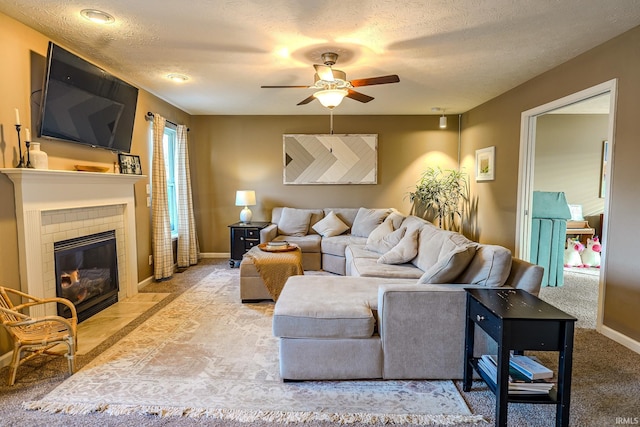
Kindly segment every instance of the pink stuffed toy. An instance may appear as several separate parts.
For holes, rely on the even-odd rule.
[[[584,245],[578,241],[570,238],[567,241],[567,247],[564,253],[564,267],[580,267],[584,264],[579,253],[584,250]]]
[[[587,246],[581,254],[581,258],[583,266],[588,267],[594,267],[599,268],[601,261],[601,246],[597,236],[592,239],[587,239]]]

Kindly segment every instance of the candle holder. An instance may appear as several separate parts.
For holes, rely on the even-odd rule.
[[[24,167],[29,168],[33,168],[35,167],[31,164],[30,157],[30,146],[31,142],[27,140],[25,140],[26,151],[27,155],[27,161],[25,166]]]
[[[16,168],[24,168],[25,166],[23,157],[22,152],[21,146],[20,131],[21,127],[20,123],[15,125],[16,129],[18,138],[19,156],[19,162],[16,166]]]

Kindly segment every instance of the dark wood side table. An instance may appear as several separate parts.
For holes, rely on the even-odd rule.
[[[270,222],[252,222],[248,223],[238,222],[228,226],[230,230],[230,258],[229,263],[231,268],[238,266],[242,260],[243,255],[253,247],[258,245],[260,243],[260,231],[270,225]]]
[[[487,289],[467,288],[465,356],[463,391],[471,391],[473,368],[477,371],[496,396],[496,426],[507,426],[507,402],[556,404],[556,426],[569,426],[569,421],[572,356],[575,318],[556,308],[523,290],[511,289]],[[525,350],[558,351],[559,355],[556,390],[544,395],[528,395],[508,394],[510,349],[520,354]],[[496,384],[478,367],[478,359],[473,357],[474,339],[474,331],[476,324],[498,343],[498,368]]]

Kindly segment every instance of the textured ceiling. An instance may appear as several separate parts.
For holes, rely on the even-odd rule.
[[[341,55],[335,68],[345,71],[349,80],[398,73],[401,83],[358,88],[360,92],[377,98],[366,105],[347,98],[336,110],[336,114],[433,114],[433,107],[442,107],[447,115],[464,112],[640,24],[640,1],[636,0],[339,0],[190,0],[182,2],[173,0],[138,1],[132,0],[0,0],[0,11],[37,30],[56,42],[135,85],[152,93],[191,114],[325,114],[326,110],[316,101],[304,106],[295,105],[313,92],[309,89],[261,89],[260,85],[309,85],[313,83],[313,63],[320,63],[321,52],[334,51]],[[102,9],[114,16],[117,22],[106,26],[97,26],[81,18],[79,12],[86,8]],[[190,75],[190,81],[177,85],[165,76],[176,72]]]

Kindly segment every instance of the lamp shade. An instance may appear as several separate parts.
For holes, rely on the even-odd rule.
[[[348,93],[348,89],[328,89],[326,90],[322,90],[314,93],[314,97],[316,97],[323,106],[327,108],[332,109],[339,105]]]
[[[256,200],[255,191],[251,190],[240,190],[236,192],[236,197],[235,206],[252,206],[256,205]]]
[[[447,126],[447,117],[443,115],[443,116],[440,117],[439,123],[439,127],[442,129],[446,128]]]

